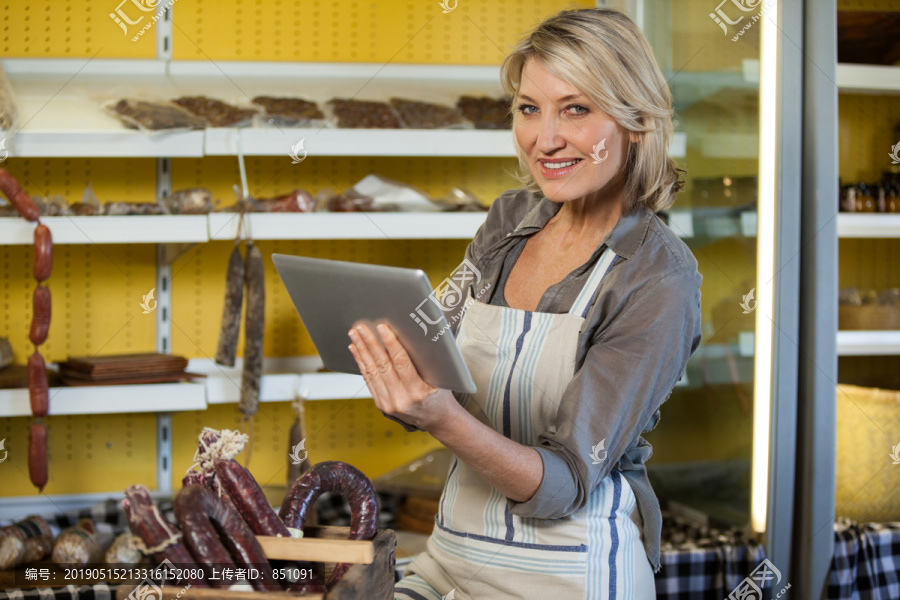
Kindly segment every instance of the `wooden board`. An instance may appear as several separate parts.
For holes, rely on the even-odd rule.
[[[106,356],[71,357],[66,361],[60,363],[60,370],[64,371],[84,373],[96,379],[111,377],[120,377],[125,373],[133,374],[170,373],[174,371],[183,371],[187,365],[187,361],[184,357],[158,353],[140,353],[136,354],[110,355]]]
[[[371,564],[374,559],[374,546],[372,541],[367,541],[309,538],[292,538],[264,536],[256,536],[267,558],[272,559],[318,562],[337,562],[359,564]]]

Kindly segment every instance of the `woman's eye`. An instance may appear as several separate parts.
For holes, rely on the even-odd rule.
[[[518,110],[523,114],[529,115],[534,113],[538,109],[532,105],[523,104],[518,106]]]
[[[580,115],[585,114],[589,112],[589,108],[579,105],[571,105],[566,108],[571,113],[569,114]]]

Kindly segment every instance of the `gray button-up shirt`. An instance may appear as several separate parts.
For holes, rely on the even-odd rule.
[[[544,477],[538,490],[528,502],[510,502],[510,512],[523,517],[558,520],[586,506],[591,490],[614,469],[622,473],[633,490],[643,523],[641,535],[653,571],[658,571],[662,515],[644,465],[654,450],[641,436],[659,423],[659,407],[666,401],[700,343],[700,275],[697,262],[687,245],[647,208],[640,206],[635,212],[622,216],[588,261],[546,291],[537,306],[538,312],[567,313],[606,246],[617,255],[597,290],[578,339],[575,372],[562,399],[556,422],[538,437],[536,449],[544,464]],[[493,202],[485,222],[466,249],[466,257],[481,272],[481,279],[471,285],[472,295],[490,303],[506,306],[502,289],[527,237],[541,230],[563,205],[548,201],[542,194],[521,189],[505,191]],[[606,460],[593,464],[593,446],[605,439]],[[447,314],[455,333],[459,322]],[[417,429],[389,416],[410,431]]]
[[[510,501],[510,511],[520,516],[548,519],[562,518],[586,506],[590,492],[613,468],[621,472],[633,489],[643,523],[642,539],[653,570],[659,569],[661,512],[644,467],[653,449],[640,435],[658,424],[660,405],[667,399],[701,341],[700,276],[692,251],[650,210],[641,206],[631,214],[621,216],[614,228],[588,261],[545,292],[537,307],[538,312],[567,313],[606,246],[617,255],[595,295],[579,337],[575,372],[560,403],[558,419],[540,437],[536,449],[543,462],[543,480],[535,495],[525,503]],[[502,287],[527,237],[541,230],[562,206],[535,192],[520,189],[504,192],[492,205],[485,221],[466,250],[465,257],[481,272],[481,280],[472,284],[472,295],[494,304],[505,305]],[[604,439],[608,459],[593,465],[592,447]]]

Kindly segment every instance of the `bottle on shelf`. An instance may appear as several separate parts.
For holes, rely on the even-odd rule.
[[[857,187],[858,190],[856,200],[856,211],[868,213],[875,212],[875,199],[871,185],[864,183],[859,183]]]

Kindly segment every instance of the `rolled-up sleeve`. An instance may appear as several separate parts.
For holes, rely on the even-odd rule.
[[[619,313],[606,318],[595,331],[584,361],[565,391],[554,422],[539,438],[535,447],[543,461],[544,473],[540,487],[530,500],[520,503],[510,500],[510,511],[518,516],[550,519],[565,517],[585,506],[591,491],[616,465],[625,452],[636,444],[645,427],[671,392],[700,342],[700,276],[694,268],[682,268],[668,274],[638,290]]]

